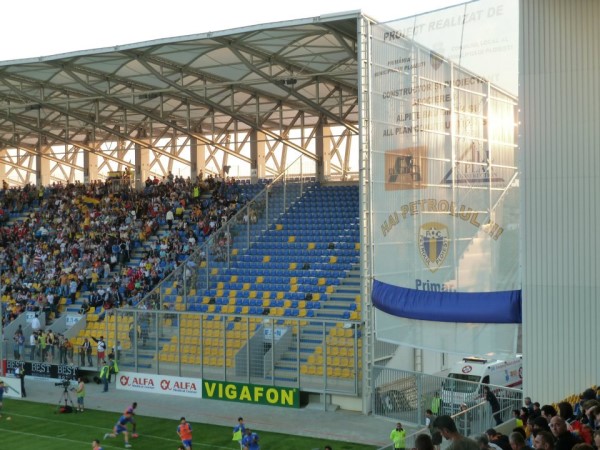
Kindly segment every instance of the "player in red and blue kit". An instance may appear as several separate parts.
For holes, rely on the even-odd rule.
[[[130,448],[133,447],[129,443],[129,433],[127,429],[127,424],[132,421],[132,415],[127,413],[121,416],[113,428],[113,433],[106,433],[104,436],[104,440],[110,437],[114,438],[118,435],[122,433],[124,437],[125,445],[126,448]]]
[[[131,406],[130,406],[125,410],[124,414],[129,414],[131,417],[130,423],[132,424],[132,436],[133,438],[137,438],[139,436],[136,431],[136,425],[137,425],[134,417],[135,413],[135,409],[136,409],[138,405],[137,402],[133,402]]]
[[[190,424],[186,421],[185,417],[181,417],[180,424],[177,428],[177,433],[181,440],[183,445],[186,450],[192,450],[192,428]]]

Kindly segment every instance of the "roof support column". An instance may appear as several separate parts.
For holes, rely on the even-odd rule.
[[[319,182],[323,182],[327,180],[331,173],[331,165],[330,163],[333,141],[331,137],[331,128],[325,124],[323,118],[316,128],[316,142],[315,153],[317,157],[316,168],[316,177]]]
[[[149,160],[149,149],[146,147],[142,147],[141,144],[135,143],[135,190],[143,190],[145,186],[145,181],[148,177],[150,173]]]
[[[98,158],[97,154],[89,151],[84,151],[84,184],[88,185],[92,182],[98,180]]]
[[[48,158],[43,158],[42,153],[42,144],[38,143],[37,149],[36,160],[36,165],[37,169],[36,176],[36,184],[38,187],[42,186],[46,186],[51,184],[50,173],[50,162]]]
[[[250,145],[251,171],[251,183],[254,184],[259,180],[265,177],[265,157],[266,135],[259,131],[255,130],[251,132]]]
[[[8,157],[8,150],[6,149],[0,149],[0,178],[2,181],[2,190],[4,187],[6,182],[6,170],[7,166],[4,162]]]
[[[199,146],[198,139],[194,137],[190,137],[190,165],[191,179],[194,183],[198,180],[200,173],[204,174],[206,161],[205,155],[206,145],[202,143]]]

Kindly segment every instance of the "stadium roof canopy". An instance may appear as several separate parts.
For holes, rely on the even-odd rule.
[[[333,15],[153,41],[46,57],[0,62],[0,164],[5,163],[5,176],[16,183],[35,182],[35,174],[42,160],[50,161],[50,179],[72,181],[83,168],[85,152],[97,154],[99,173],[131,166],[131,153],[137,144],[152,152],[150,173],[163,175],[173,168],[173,162],[189,165],[189,144],[191,137],[206,145],[206,170],[219,172],[224,164],[251,164],[248,146],[253,132],[261,133],[267,143],[266,157],[267,172],[278,173],[286,162],[285,155],[290,149],[314,160],[318,159],[313,149],[316,126],[326,124],[339,130],[330,163],[332,172],[347,171],[344,139],[358,135],[358,75],[357,42],[362,13],[351,12]]]

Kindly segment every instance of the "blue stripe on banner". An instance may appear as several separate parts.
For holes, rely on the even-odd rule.
[[[461,292],[436,292],[411,289],[391,285],[375,280],[373,284],[372,299],[373,304],[376,308],[394,316],[422,320],[445,322],[474,323],[521,323],[522,319],[521,302],[521,290],[490,292],[465,293]]]

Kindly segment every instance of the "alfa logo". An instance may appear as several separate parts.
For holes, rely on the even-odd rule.
[[[422,225],[419,230],[418,241],[418,248],[422,259],[427,267],[432,273],[437,271],[441,266],[447,257],[449,250],[449,235],[447,226],[438,222],[429,222]]]
[[[128,385],[129,381],[129,377],[123,375],[123,376],[120,377],[120,381],[121,385],[125,386]]]
[[[170,382],[167,380],[162,379],[160,383],[161,389],[165,390],[169,390],[170,386]]]

